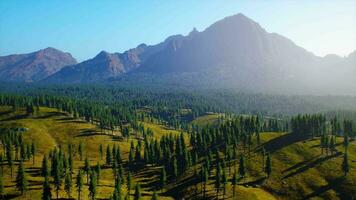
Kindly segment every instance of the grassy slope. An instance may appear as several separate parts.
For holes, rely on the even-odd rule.
[[[301,141],[287,145],[277,143],[286,136],[278,133],[263,133],[260,138],[272,154],[273,164],[273,174],[268,180],[264,180],[264,175],[261,171],[262,167],[262,156],[255,152],[251,153],[247,163],[249,174],[243,184],[242,180],[237,188],[237,196],[241,199],[273,199],[277,197],[283,199],[317,198],[334,199],[342,197],[337,195],[356,193],[356,142],[351,143],[349,148],[350,174],[346,180],[341,179],[341,167],[342,155],[330,156],[320,155],[319,140]],[[53,109],[43,108],[38,116],[32,117],[22,116],[24,112],[18,111],[14,113],[9,113],[10,107],[0,107],[0,126],[10,126],[14,125],[28,127],[29,131],[25,133],[25,139],[35,141],[38,147],[37,161],[34,166],[29,162],[25,162],[30,182],[30,189],[24,196],[20,196],[15,190],[13,181],[11,181],[9,169],[5,166],[6,194],[15,199],[40,199],[43,178],[37,175],[41,164],[42,154],[55,146],[62,145],[65,150],[68,141],[76,145],[82,141],[92,165],[96,164],[98,159],[98,150],[99,144],[108,144],[112,145],[115,143],[121,147],[122,157],[126,160],[130,142],[122,141],[115,141],[112,136],[100,134],[96,126],[67,116]],[[170,183],[160,195],[160,199],[172,199],[168,196],[176,191],[188,198],[192,198],[196,192],[200,192],[201,184],[186,184],[191,186],[180,188],[180,184],[193,174],[193,169],[189,169],[176,183]],[[143,196],[149,200],[152,193],[151,185],[157,181],[160,169],[156,167],[147,167],[134,173],[135,180],[141,183],[143,187]],[[111,169],[102,167],[102,176],[98,193],[98,198],[108,198],[113,190],[113,175]],[[159,138],[164,134],[176,134],[180,133],[160,125],[144,123],[144,126],[153,129],[155,137]],[[195,121],[201,124],[214,122],[217,118],[213,114]],[[212,199],[215,195],[213,180],[208,183],[208,197]],[[228,184],[226,197],[232,198],[232,188]],[[83,162],[76,156],[75,167],[82,166]],[[88,192],[85,186],[83,197],[87,197]],[[61,190],[60,197],[66,197],[65,193]],[[342,151],[343,147],[339,145],[337,150]],[[72,196],[76,197],[75,187]],[[338,139],[339,144],[343,139]]]

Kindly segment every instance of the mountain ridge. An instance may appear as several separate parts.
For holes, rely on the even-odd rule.
[[[323,57],[317,56],[296,44],[291,40],[277,33],[269,33],[258,23],[240,13],[235,15],[226,17],[214,23],[202,31],[198,31],[195,27],[188,35],[173,35],[168,37],[160,43],[153,45],[140,44],[136,47],[120,53],[111,53],[102,51],[94,57],[85,61],[68,65],[49,75],[40,80],[41,82],[58,84],[65,83],[86,83],[109,82],[125,79],[130,81],[134,84],[141,79],[145,80],[147,76],[149,81],[164,85],[169,84],[189,83],[194,87],[199,83],[208,87],[238,88],[258,92],[286,92],[291,91],[299,93],[306,88],[311,92],[316,91],[330,93],[342,91],[344,93],[350,91],[356,94],[356,90],[352,88],[350,84],[355,82],[352,75],[356,75],[356,58],[356,51],[345,57],[339,57],[331,55]],[[342,83],[338,80],[346,80],[350,83]]]

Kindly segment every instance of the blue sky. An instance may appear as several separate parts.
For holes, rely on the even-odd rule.
[[[5,55],[17,53],[26,53],[51,46],[70,53],[80,61],[93,57],[100,51],[119,52],[135,47],[140,43],[155,44],[162,41],[167,37],[174,34],[188,34],[195,26],[200,32],[216,21],[233,14],[242,13],[256,21],[269,32],[275,32],[290,38],[298,45],[320,56],[333,53],[343,56],[347,55],[356,49],[356,0],[302,0],[294,1],[290,0],[266,1],[258,0],[246,1],[210,0],[204,1],[196,0],[192,1],[182,0],[177,1],[169,0],[132,0],[123,1],[93,0],[33,0],[0,0],[0,55]]]

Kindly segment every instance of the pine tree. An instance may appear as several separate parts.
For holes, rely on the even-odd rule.
[[[127,187],[128,195],[130,195],[130,193],[132,186],[132,179],[131,174],[132,173],[128,172],[127,179]]]
[[[97,177],[97,183],[99,186],[99,181],[101,177],[101,170],[100,163],[98,162],[96,167],[95,170]]]
[[[112,160],[110,148],[109,144],[106,149],[106,164],[109,165],[111,164]]]
[[[99,147],[99,152],[100,160],[102,160],[103,156],[103,147],[101,143]]]
[[[89,184],[89,179],[90,165],[88,158],[86,157],[85,159],[84,170],[86,174],[87,180],[87,184]]]
[[[222,177],[222,173],[220,163],[217,164],[216,172],[215,181],[215,185],[217,192],[217,198],[218,198],[220,190]]]
[[[61,189],[62,181],[62,176],[60,166],[57,166],[55,171],[54,178],[54,184],[56,188],[56,194],[58,200],[59,197],[59,190]]]
[[[9,146],[7,150],[6,151],[7,158],[8,164],[8,165],[10,169],[11,179],[13,176],[13,168],[14,164],[13,157],[11,144],[7,145]]]
[[[342,167],[342,171],[344,172],[344,176],[346,176],[348,174],[349,170],[348,155],[346,151],[343,158]]]
[[[50,174],[50,170],[48,164],[48,160],[46,155],[44,155],[43,158],[42,162],[42,166],[41,173],[43,177],[49,176]]]
[[[35,142],[32,142],[31,147],[31,152],[33,159],[33,166],[35,163],[35,157],[36,151],[36,147],[34,143]]]
[[[161,171],[160,182],[160,186],[162,190],[166,184],[167,179],[166,174],[165,167],[162,167]]]
[[[245,168],[245,163],[244,158],[241,154],[239,164],[239,175],[244,178],[245,178],[246,173]]]
[[[233,197],[235,197],[236,193],[236,186],[238,183],[237,175],[238,174],[234,173],[232,178],[233,192]]]
[[[82,199],[81,198],[81,192],[84,184],[83,181],[82,172],[83,171],[79,170],[76,178],[76,186],[78,194],[78,200]]]
[[[90,173],[89,191],[89,196],[90,196],[92,200],[95,200],[96,195],[97,191],[97,183],[95,171],[92,170]]]
[[[114,191],[113,195],[112,200],[120,200],[121,198],[121,196],[118,190],[115,188]]]
[[[136,184],[134,198],[134,200],[140,200],[141,198],[141,189],[139,184]]]
[[[21,160],[19,165],[16,179],[16,187],[21,193],[22,194],[27,190],[28,186],[28,182],[26,176],[25,170],[23,165],[23,161]]]
[[[0,155],[0,164],[1,170],[1,174],[4,174],[4,165],[3,167],[4,163],[4,158],[2,152]]]
[[[226,190],[227,180],[228,178],[227,177],[226,170],[225,169],[221,169],[223,170],[222,178],[223,188],[223,199],[225,199]]]
[[[178,177],[178,171],[177,160],[175,156],[173,159],[172,167],[173,177],[176,178]]]
[[[204,186],[203,193],[203,198],[205,198],[206,192],[206,185],[208,181],[209,175],[208,170],[204,167],[203,167],[201,172],[202,182]]]
[[[3,173],[1,173],[0,176],[0,198],[3,199],[4,193],[4,186]]]
[[[45,180],[43,184],[42,200],[51,200],[52,198],[51,189],[49,181],[49,175],[47,175],[45,176]]]
[[[158,200],[158,196],[155,190],[154,190],[151,200]]]
[[[66,173],[65,180],[65,190],[68,196],[68,198],[71,198],[71,192],[72,184],[72,180],[70,172],[68,173]]]
[[[272,171],[272,163],[269,152],[267,155],[266,164],[265,172],[267,175],[267,177],[269,177]]]

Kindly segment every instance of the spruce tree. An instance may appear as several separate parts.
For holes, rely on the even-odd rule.
[[[127,191],[129,196],[130,194],[130,193],[132,186],[132,179],[131,174],[132,173],[128,172],[127,179]]]
[[[344,176],[346,176],[348,174],[349,170],[348,155],[347,151],[346,153],[345,151],[342,164],[342,171],[344,172]]]
[[[84,168],[84,170],[86,174],[87,180],[87,184],[89,184],[89,178],[90,168],[90,164],[87,156],[85,159]]]
[[[222,178],[223,188],[223,199],[225,199],[226,190],[227,180],[228,179],[227,176],[226,171],[223,167],[222,171],[223,170]]]
[[[13,159],[12,155],[13,157],[12,151],[11,144],[8,145],[10,145],[6,151],[7,157],[8,165],[10,169],[11,179],[13,176],[13,169],[14,163]]]
[[[234,173],[232,178],[233,192],[233,197],[235,197],[236,193],[236,185],[238,184],[238,180],[237,175],[238,174]]]
[[[135,189],[134,200],[141,200],[141,189],[139,184],[137,182]]]
[[[92,200],[95,200],[97,192],[97,183],[96,176],[97,178],[96,174],[94,170],[93,169],[90,173],[89,191],[89,195]]]
[[[160,182],[160,186],[162,190],[166,184],[167,179],[166,174],[165,167],[162,167],[161,171]]]
[[[61,189],[62,181],[62,176],[60,166],[57,166],[55,171],[54,178],[54,183],[56,190],[56,196],[58,200],[59,197],[59,190]]]
[[[96,167],[95,170],[97,177],[97,183],[99,186],[99,181],[101,177],[101,170],[100,163],[98,162]]]
[[[103,157],[103,148],[102,144],[100,144],[99,149],[99,155],[101,161]]]
[[[83,171],[79,170],[76,178],[76,186],[78,194],[78,200],[82,199],[81,198],[81,192],[83,188],[84,183],[83,182],[83,177],[82,172]]]
[[[0,153],[0,160],[1,174],[4,174],[4,165],[3,167],[4,163],[4,158],[2,153]]]
[[[272,171],[272,163],[269,152],[267,155],[266,164],[265,172],[267,175],[267,177],[269,177]]]
[[[151,200],[158,200],[158,196],[155,190],[154,190]]]
[[[48,173],[45,177],[45,181],[44,181],[43,185],[42,200],[51,200],[52,198],[51,189],[49,181],[49,176]]]
[[[21,193],[22,194],[27,190],[28,186],[28,182],[26,176],[25,170],[23,165],[23,161],[21,160],[19,165],[16,179],[16,187]]]
[[[72,180],[70,172],[68,173],[66,173],[65,180],[65,190],[68,196],[68,198],[71,198],[71,192],[72,184]]]
[[[246,173],[245,168],[245,163],[244,158],[241,154],[239,164],[239,175],[243,178],[245,178]]]
[[[42,166],[41,173],[43,177],[49,176],[50,174],[50,170],[48,164],[48,160],[46,155],[44,155],[43,158],[42,162]]]
[[[4,186],[3,173],[1,173],[0,176],[0,198],[3,199],[4,193]]]
[[[110,147],[111,146],[107,145],[106,152],[106,164],[109,165],[110,165],[112,161],[111,150],[110,152]]]

